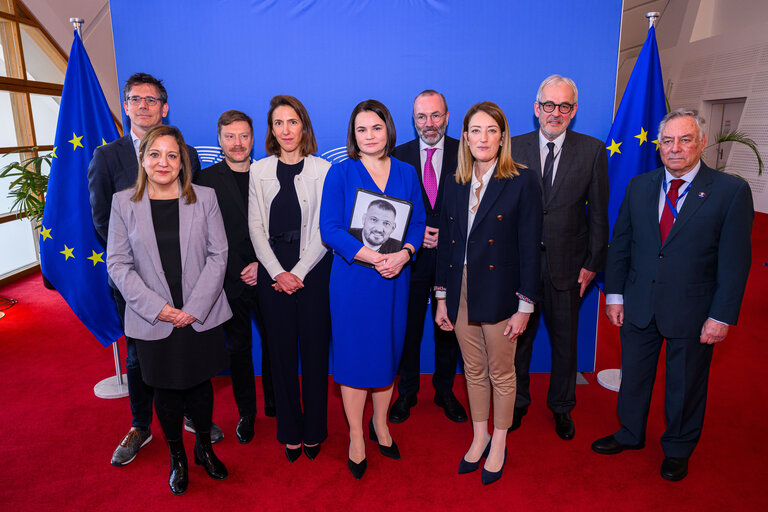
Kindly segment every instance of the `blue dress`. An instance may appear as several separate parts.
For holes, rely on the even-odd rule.
[[[404,344],[410,281],[410,265],[406,265],[398,276],[392,279],[385,279],[376,270],[352,262],[363,244],[348,232],[357,189],[361,188],[405,200],[413,203],[413,211],[403,240],[418,250],[422,244],[425,228],[425,216],[420,185],[415,169],[410,165],[390,157],[391,165],[388,181],[384,190],[378,188],[361,161],[349,159],[331,167],[325,180],[320,215],[320,230],[323,241],[334,251],[330,282],[330,297],[334,380],[341,384],[356,387],[385,387],[392,384],[396,375]]]

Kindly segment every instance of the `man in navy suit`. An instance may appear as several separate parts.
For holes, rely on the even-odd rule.
[[[539,123],[538,130],[511,138],[512,157],[535,172],[538,177],[542,192],[543,214],[541,277],[543,286],[543,300],[537,305],[526,330],[518,340],[515,362],[517,378],[517,395],[511,431],[519,427],[531,401],[529,389],[529,372],[533,343],[542,313],[549,335],[552,365],[546,405],[553,411],[556,434],[564,440],[572,440],[575,434],[575,427],[570,414],[576,403],[577,345],[579,309],[582,297],[596,274],[604,269],[608,238],[608,164],[604,142],[567,129],[578,108],[578,91],[573,80],[557,75],[551,75],[541,83],[533,109]]]
[[[427,216],[425,235],[421,249],[412,263],[409,303],[405,342],[399,369],[398,397],[390,409],[389,420],[394,423],[403,422],[410,416],[410,408],[416,404],[420,375],[420,349],[427,306],[430,299],[434,300],[433,291],[436,267],[436,251],[443,186],[446,179],[453,179],[457,164],[459,141],[445,135],[449,114],[444,96],[433,90],[425,90],[415,97],[413,108],[414,125],[419,137],[395,148],[393,157],[410,164],[415,168],[422,186],[422,198]],[[449,419],[456,422],[468,421],[466,411],[452,391],[458,356],[458,344],[454,333],[439,330],[434,322],[430,322],[434,330],[435,342],[435,370],[432,381],[435,389],[434,402],[443,409]]]
[[[700,160],[706,143],[701,120],[695,111],[679,109],[668,113],[659,125],[660,154],[664,167],[633,178],[628,185],[615,227],[609,251],[606,272],[606,314],[613,325],[621,327],[622,378],[617,407],[621,427],[615,434],[599,439],[592,444],[592,450],[602,454],[615,454],[627,449],[643,449],[653,384],[662,343],[666,338],[666,363],[665,408],[667,428],[660,440],[666,457],[661,466],[661,477],[675,482],[687,476],[689,458],[701,435],[705,409],[709,370],[714,344],[725,340],[730,326],[736,324],[751,262],[750,236],[754,214],[750,188],[745,180],[710,168]]]
[[[133,186],[138,177],[138,149],[141,138],[149,129],[160,124],[168,113],[167,92],[161,81],[148,74],[136,73],[127,80],[123,90],[125,112],[130,121],[130,132],[117,140],[96,149],[88,170],[89,190],[94,226],[99,236],[106,245],[113,194]],[[152,438],[150,427],[152,416],[153,390],[142,381],[135,343],[127,341],[126,370],[132,415],[132,427],[114,452],[111,463],[117,466],[126,465],[134,459],[139,449],[148,443]],[[123,323],[125,312],[125,301],[110,280],[120,319]],[[187,146],[193,174],[200,170],[198,155],[194,148]],[[221,431],[216,425],[212,425],[211,433],[212,439],[221,440]]]

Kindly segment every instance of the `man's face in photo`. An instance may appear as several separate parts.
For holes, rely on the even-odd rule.
[[[379,246],[385,243],[389,238],[396,226],[395,219],[395,213],[389,210],[374,205],[369,207],[366,213],[363,217],[363,226],[362,233],[365,240],[372,246]]]

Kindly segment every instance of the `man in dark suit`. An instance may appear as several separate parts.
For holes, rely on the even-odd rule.
[[[443,185],[446,179],[453,179],[457,164],[459,141],[445,135],[449,114],[444,96],[433,90],[425,90],[414,99],[413,110],[414,125],[419,137],[395,148],[393,157],[410,164],[416,169],[422,188],[422,198],[427,215],[425,235],[422,247],[411,264],[411,279],[405,343],[399,369],[398,397],[390,409],[389,420],[395,423],[403,422],[410,416],[410,408],[416,404],[420,375],[420,348],[427,306],[430,300],[434,301],[433,288],[435,281],[437,239]],[[457,422],[467,421],[467,413],[452,391],[458,355],[458,346],[454,332],[441,331],[432,321],[435,340],[435,372],[432,380],[435,391],[434,403],[443,408],[448,419]]]
[[[229,110],[220,115],[217,127],[218,139],[225,158],[220,162],[203,170],[195,179],[196,184],[210,187],[215,190],[224,222],[229,248],[224,288],[234,316],[225,324],[233,392],[240,417],[236,430],[236,437],[240,443],[245,444],[253,440],[255,416],[257,411],[252,352],[252,312],[258,316],[256,287],[258,263],[250,237],[248,223],[248,206],[251,153],[253,142],[252,119],[241,111]],[[266,344],[262,341],[262,380],[265,398],[265,413],[274,417],[274,400]]]
[[[575,115],[578,105],[578,92],[573,80],[554,74],[541,83],[533,107],[540,126],[538,130],[512,138],[511,150],[514,159],[535,171],[540,180],[543,204],[543,220],[541,276],[543,283],[543,300],[538,304],[525,332],[518,340],[515,364],[517,375],[517,396],[514,419],[510,431],[519,427],[530,403],[529,374],[533,343],[542,311],[549,335],[552,352],[552,364],[547,402],[554,415],[556,433],[567,441],[574,437],[575,429],[570,413],[575,405],[578,319],[580,300],[596,273],[603,270],[607,251],[608,229],[608,197],[607,158],[604,144],[595,138],[566,129]]]
[[[754,214],[750,188],[745,180],[709,168],[700,159],[707,142],[696,111],[678,109],[667,114],[660,124],[658,137],[663,167],[634,178],[630,181],[615,225],[606,268],[606,313],[611,323],[621,328],[622,376],[617,408],[621,429],[613,435],[594,441],[591,449],[602,454],[615,454],[627,449],[641,449],[645,444],[646,423],[660,350],[666,338],[666,364],[665,407],[667,428],[660,440],[666,457],[661,466],[661,477],[675,482],[687,476],[688,462],[701,434],[705,409],[709,370],[714,344],[724,340],[731,325],[736,325],[751,262],[750,236]]]
[[[138,150],[141,137],[151,128],[160,124],[168,113],[167,92],[161,81],[148,74],[136,73],[127,80],[123,90],[125,112],[130,121],[130,132],[117,140],[96,149],[88,170],[89,191],[94,227],[106,246],[113,193],[133,187],[138,177]],[[152,438],[150,427],[152,416],[153,390],[142,382],[141,372],[134,342],[126,341],[126,370],[132,416],[132,427],[114,452],[111,463],[117,466],[126,465],[134,459],[140,448],[147,444]],[[124,322],[126,302],[110,280],[121,321]],[[193,174],[200,170],[198,155],[193,147],[187,145]],[[211,439],[221,440],[221,431],[216,425],[212,425]]]

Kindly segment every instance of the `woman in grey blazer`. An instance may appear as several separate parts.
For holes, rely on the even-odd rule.
[[[184,494],[188,485],[187,460],[182,441],[182,424],[185,411],[197,428],[197,441],[194,449],[195,463],[203,466],[211,478],[221,480],[228,476],[227,469],[212,451],[210,432],[213,403],[213,391],[210,378],[227,367],[228,361],[222,323],[232,316],[222,288],[228,251],[223,223],[214,190],[191,184],[191,164],[182,135],[177,128],[162,125],[149,130],[142,138],[139,149],[139,172],[135,187],[113,194],[107,251],[108,273],[126,301],[125,335],[135,340],[144,382],[154,388],[155,408],[170,450],[171,462],[169,484],[173,494]]]
[[[262,326],[268,346],[275,398],[278,442],[285,444],[285,456],[293,463],[303,452],[312,460],[319,454],[321,444],[327,437],[327,405],[329,348],[331,327],[328,291],[330,272],[330,256],[319,234],[319,212],[323,186],[330,163],[311,154],[318,150],[309,116],[303,104],[292,96],[278,95],[271,100],[265,146],[269,156],[253,163],[251,167],[248,215],[251,240],[259,262],[257,290],[262,317]],[[299,383],[299,355],[301,360],[301,387]]]

